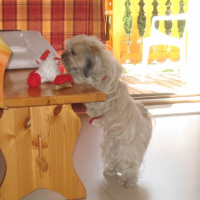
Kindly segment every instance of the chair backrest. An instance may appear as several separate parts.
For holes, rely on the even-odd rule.
[[[183,13],[181,14],[173,15],[159,16],[155,16],[152,18],[151,33],[152,35],[156,32],[158,31],[155,26],[156,21],[166,21],[170,20],[168,21],[172,20],[170,21],[177,20],[186,20],[185,26],[184,29],[183,37],[185,37],[186,34],[185,33],[187,32],[188,26],[187,19],[188,21],[188,13]]]

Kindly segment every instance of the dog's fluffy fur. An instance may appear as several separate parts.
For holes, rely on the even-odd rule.
[[[150,140],[152,132],[152,126],[151,117],[148,112],[141,103],[136,102],[131,99],[125,84],[119,80],[122,73],[122,68],[117,59],[112,56],[111,52],[108,51],[103,43],[94,36],[79,35],[65,41],[66,48],[62,55],[62,61],[68,73],[72,75],[75,83],[87,83],[107,94],[107,100],[103,102],[85,103],[87,109],[87,113],[91,118],[101,116],[99,119],[95,119],[95,123],[97,123],[103,127],[104,131],[103,139],[101,144],[102,150],[102,156],[104,163],[104,175],[113,176],[119,173],[121,174],[119,184],[128,187],[135,186],[139,177],[139,169]]]

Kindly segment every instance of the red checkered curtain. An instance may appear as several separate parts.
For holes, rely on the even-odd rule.
[[[103,41],[105,41],[104,9],[104,0],[0,0],[0,29],[5,30],[36,30],[40,32],[43,36],[54,48],[59,54],[64,50],[64,40],[78,34],[95,35]]]

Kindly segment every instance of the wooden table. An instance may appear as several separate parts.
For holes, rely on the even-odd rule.
[[[52,83],[42,83],[39,88],[29,88],[26,82],[27,77],[31,70],[13,70],[11,71],[6,71],[4,77],[3,98],[3,102],[5,109],[0,108],[0,147],[4,155],[7,165],[6,175],[0,189],[0,200],[18,200],[39,188],[46,188],[62,194],[67,199],[77,199],[86,197],[86,193],[83,185],[75,172],[72,161],[73,151],[80,129],[81,125],[79,117],[75,114],[71,106],[72,103],[78,103],[104,101],[107,99],[105,94],[88,85],[83,85],[73,84],[72,88],[63,89],[59,91],[52,91]]]

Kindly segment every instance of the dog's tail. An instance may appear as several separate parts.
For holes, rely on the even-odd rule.
[[[152,132],[153,128],[155,125],[155,120],[154,116],[150,113],[148,109],[144,107],[145,106],[141,103],[137,103],[137,105],[139,108],[143,116],[148,120],[151,132]]]
[[[143,116],[146,117],[151,116],[151,113],[147,110],[149,109],[145,108],[143,104],[139,102],[138,101],[137,105],[139,108]]]

